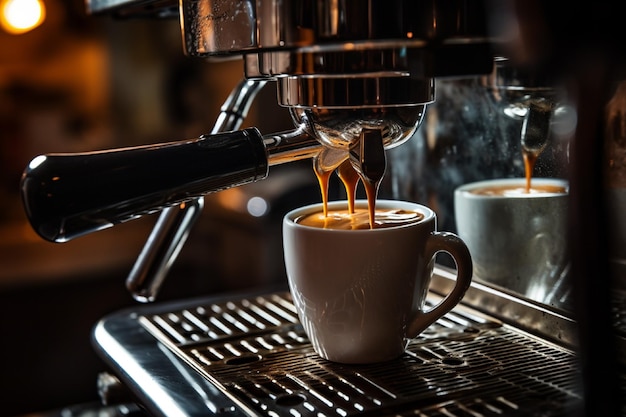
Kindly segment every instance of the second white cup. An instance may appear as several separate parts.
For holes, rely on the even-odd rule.
[[[534,178],[531,184],[542,192],[520,193],[525,187],[525,178],[511,178],[480,181],[462,185],[455,190],[454,203],[457,233],[468,245],[474,264],[474,278],[486,281],[536,300],[551,303],[568,268],[567,244],[568,182],[562,179]]]

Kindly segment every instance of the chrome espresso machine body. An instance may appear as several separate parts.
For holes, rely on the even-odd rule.
[[[568,176],[570,183],[570,270],[571,310],[566,311],[478,281],[471,286],[463,303],[412,343],[401,360],[389,364],[360,367],[327,363],[315,355],[299,324],[289,294],[285,291],[200,298],[176,303],[148,304],[103,318],[94,329],[94,346],[116,375],[102,381],[102,397],[114,402],[116,389],[125,386],[148,413],[162,416],[187,415],[484,415],[623,415],[625,378],[620,370],[619,304],[616,311],[614,271],[608,258],[609,235],[604,200],[606,105],[623,75],[624,56],[618,41],[619,17],[608,5],[580,5],[567,2],[465,0],[461,1],[215,0],[87,0],[89,13],[120,18],[180,18],[184,50],[190,59],[242,56],[242,81],[230,95],[211,134],[193,140],[82,154],[52,154],[35,158],[23,174],[22,191],[25,207],[34,229],[45,239],[62,242],[153,212],[162,212],[126,283],[136,300],[152,302],[202,208],[204,194],[266,178],[272,166],[309,157],[319,169],[332,170],[347,158],[364,179],[374,181],[385,163],[369,156],[402,148],[421,126],[428,107],[436,105],[436,84],[449,80],[480,79],[492,82],[484,93],[507,91],[517,98],[532,90],[542,97],[545,79],[565,92],[577,117],[568,149]],[[289,132],[263,133],[254,128],[239,130],[254,97],[266,84],[276,84],[278,102],[289,109],[295,128]],[[431,289],[434,303],[455,278],[445,265],[438,265]],[[517,78],[495,63],[507,62],[526,76]]]

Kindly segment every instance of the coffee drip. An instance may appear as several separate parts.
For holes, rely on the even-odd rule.
[[[529,103],[524,119],[522,127],[521,138],[522,154],[524,161],[526,185],[525,186],[525,192],[530,194],[531,188],[531,184],[534,167],[538,158],[547,146],[549,139],[551,119],[556,105],[551,100],[544,98],[540,98]]]
[[[355,208],[355,204],[356,192],[360,177],[358,173],[352,166],[351,162],[348,160],[346,160],[338,167],[336,171],[340,179],[346,190],[348,204],[348,208],[350,213],[354,213]],[[327,206],[326,202],[327,196],[324,196],[324,206]]]
[[[352,145],[347,152],[329,148],[324,149],[314,158],[313,165],[320,187],[322,197],[324,217],[328,215],[328,185],[331,174],[336,171],[346,190],[349,214],[355,214],[355,204],[356,190],[360,180],[364,185],[368,202],[369,224],[371,229],[375,228],[376,201],[378,190],[386,169],[386,162],[383,133],[381,129],[364,128],[361,132],[359,141]]]

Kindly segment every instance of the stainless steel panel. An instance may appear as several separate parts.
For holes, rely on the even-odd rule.
[[[230,415],[336,415],[340,416],[359,415],[394,416],[527,415],[560,416],[570,415],[581,407],[582,397],[578,361],[574,352],[567,344],[554,343],[464,305],[460,305],[410,343],[404,356],[394,361],[366,366],[343,365],[325,361],[316,355],[300,325],[288,291],[279,291],[259,294],[227,296],[221,298],[189,300],[179,304],[145,305],[134,311],[121,312],[105,318],[97,326],[94,333],[95,345],[123,381],[129,385],[141,401],[155,415],[199,415],[226,413]],[[433,287],[444,289],[451,277],[445,270],[438,270]],[[558,321],[570,321],[558,314],[548,320],[567,332],[573,328]],[[486,290],[481,286],[471,288],[470,300]],[[434,292],[429,295],[429,303],[436,303],[441,297]],[[533,305],[519,302],[518,312]],[[483,301],[500,294],[482,294]],[[566,335],[563,340],[576,340],[572,335]],[[506,297],[507,304],[515,303],[514,299]]]

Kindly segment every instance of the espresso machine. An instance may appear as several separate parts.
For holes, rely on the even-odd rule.
[[[34,229],[46,240],[64,242],[153,212],[161,214],[125,283],[141,306],[104,317],[94,328],[93,346],[113,371],[99,380],[103,401],[114,403],[122,391],[151,415],[443,415],[605,415],[623,415],[625,382],[618,353],[620,305],[615,306],[604,201],[604,109],[623,70],[624,58],[617,40],[618,17],[607,8],[563,2],[465,0],[461,1],[215,0],[87,0],[88,13],[116,18],[180,19],[183,49],[190,59],[242,57],[242,79],[223,106],[213,131],[196,139],[81,154],[51,154],[35,157],[26,169],[21,183],[24,207]],[[476,280],[461,304],[410,344],[402,361],[362,367],[333,364],[316,357],[299,323],[288,292],[282,290],[208,297],[155,304],[159,288],[202,210],[205,195],[266,178],[275,165],[311,158],[313,168],[331,171],[347,159],[365,182],[389,162],[371,156],[401,151],[422,126],[428,108],[437,105],[437,86],[453,80],[492,78],[503,58],[527,77],[495,77],[511,83],[505,91],[525,92],[536,80],[552,80],[567,91],[578,120],[568,149],[570,190],[570,248],[572,309],[566,311]],[[283,132],[261,132],[255,128],[239,129],[258,91],[274,84],[278,103],[289,110],[295,129]],[[454,271],[443,264],[435,267],[430,299],[434,305],[454,282]],[[560,18],[569,9],[569,19]]]

